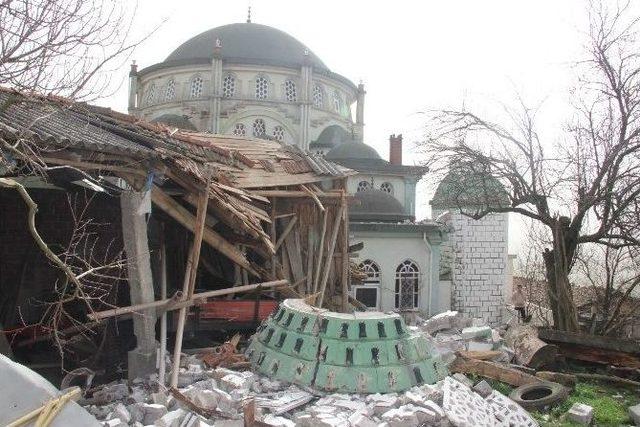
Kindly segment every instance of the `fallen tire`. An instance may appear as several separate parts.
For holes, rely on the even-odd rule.
[[[523,385],[515,389],[510,393],[509,397],[525,409],[542,409],[559,403],[563,401],[567,398],[569,391],[567,388],[560,384],[552,382],[540,382]]]

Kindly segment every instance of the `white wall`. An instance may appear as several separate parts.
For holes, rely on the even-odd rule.
[[[449,241],[444,244],[452,254],[452,308],[463,312],[469,316],[483,319],[490,324],[496,324],[501,322],[503,309],[505,302],[505,287],[507,282],[508,258],[508,214],[495,214],[489,215],[479,220],[476,220],[457,212],[452,214],[450,224],[454,230],[449,236]],[[433,209],[433,216],[437,217],[443,210]]]
[[[429,290],[431,274],[430,265],[431,252],[426,242],[417,235],[400,235],[393,233],[378,233],[352,232],[352,242],[363,242],[364,246],[355,262],[359,263],[367,259],[375,261],[381,269],[381,294],[380,298],[381,304],[380,311],[386,311],[395,310],[395,274],[397,266],[407,259],[414,261],[420,269],[419,311],[428,313],[429,301]]]

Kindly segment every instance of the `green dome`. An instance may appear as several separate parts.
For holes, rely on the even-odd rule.
[[[352,140],[349,142],[338,145],[329,151],[325,156],[326,159],[333,160],[360,159],[365,159],[382,160],[380,156],[375,149],[368,145],[358,141]]]
[[[487,171],[476,171],[474,167],[465,165],[452,167],[450,171],[439,184],[432,200],[431,204],[434,208],[443,209],[451,208],[458,209],[462,208],[485,209],[489,207],[509,206],[509,199],[506,191],[500,182]]]
[[[255,371],[279,380],[312,387],[328,392],[349,393],[383,393],[404,391],[414,386],[436,383],[447,375],[447,369],[440,356],[436,355],[432,344],[424,334],[410,331],[399,314],[372,312],[338,313],[310,306],[301,299],[287,299],[281,305],[278,311],[263,323],[252,338],[246,353]]]

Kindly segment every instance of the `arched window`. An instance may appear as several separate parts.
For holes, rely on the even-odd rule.
[[[395,289],[395,307],[399,309],[410,309],[417,308],[418,306],[420,275],[418,267],[413,261],[405,260],[396,268]]]
[[[230,98],[234,96],[235,94],[235,77],[232,75],[228,74],[223,78],[222,93],[224,98]]]
[[[387,182],[383,182],[380,187],[380,190],[386,192],[390,194],[393,194],[393,186],[391,183]]]
[[[237,136],[245,136],[246,134],[246,129],[244,124],[242,123],[236,123],[234,129],[233,134]]]
[[[282,142],[284,139],[284,133],[285,135],[284,129],[282,126],[278,125],[274,127],[273,135],[274,139],[280,142]]]
[[[324,103],[324,97],[322,89],[320,85],[315,85],[313,89],[313,102],[314,106],[318,108],[322,108]]]
[[[175,97],[175,92],[176,84],[174,79],[170,79],[167,83],[165,90],[165,101],[170,101],[174,99]]]
[[[151,105],[155,102],[156,88],[155,84],[152,83],[149,87],[147,91],[146,101],[146,105]]]
[[[256,80],[255,95],[256,99],[267,99],[268,95],[269,82],[266,77],[260,76],[256,78]]]
[[[379,309],[380,281],[380,268],[377,263],[369,259],[360,262],[359,267],[367,276],[361,285],[356,285],[352,286],[354,290],[354,297],[359,301],[371,309]]]
[[[264,136],[266,132],[266,127],[265,123],[263,119],[258,118],[254,121],[252,126],[253,128],[253,136],[258,137]]]
[[[291,80],[287,80],[286,82],[285,80],[285,96],[286,100],[290,102],[295,102],[297,99],[296,83]]]
[[[360,181],[358,184],[357,190],[356,191],[358,192],[365,191],[371,188],[371,186],[370,182],[366,181]]]
[[[333,96],[333,103],[335,112],[340,113],[341,113],[342,109],[342,99],[338,91],[334,91]]]
[[[368,260],[363,261],[359,266],[362,271],[367,274],[367,278],[364,283],[380,283],[380,268],[377,263],[369,259]]]
[[[192,79],[190,86],[190,98],[198,98],[202,96],[203,90],[203,79],[199,76],[197,76]]]

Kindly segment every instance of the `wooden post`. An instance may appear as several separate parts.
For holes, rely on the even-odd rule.
[[[348,292],[349,280],[349,250],[348,221],[346,197],[341,198],[341,209],[344,215],[343,222],[343,233],[342,266],[342,278],[341,276],[342,284],[342,311],[346,313],[349,307],[349,296]],[[343,194],[344,196],[344,189]]]
[[[165,386],[166,366],[166,355],[167,333],[167,312],[163,311],[161,318],[160,329],[160,348],[158,381],[161,386]],[[164,230],[164,224],[161,224],[160,253],[161,260],[160,271],[161,299],[164,300],[167,298],[167,274],[166,251],[166,242]]]
[[[345,205],[341,205],[334,219],[334,221],[331,238],[329,242],[327,255],[325,262],[322,280],[320,288],[320,296],[319,302],[317,306],[321,308],[324,301],[325,292],[330,271],[332,266],[333,256],[337,239],[338,233],[340,229],[340,222],[343,218],[345,210]]]
[[[320,278],[320,274],[322,270],[322,262],[324,250],[325,235],[326,233],[328,217],[328,211],[325,210],[322,214],[323,218],[322,228],[321,229],[320,240],[318,248],[318,255],[316,265],[315,275],[313,283],[313,291],[310,293],[314,293],[318,292]]]
[[[209,196],[208,188],[210,180],[208,179],[198,202],[198,205],[196,218],[194,239],[186,269],[183,291],[187,300],[191,299],[194,292],[201,247],[204,232]],[[179,369],[180,363],[183,335],[188,307],[184,307],[180,309],[177,329],[176,334],[176,340],[174,344],[173,368],[170,387],[177,387]]]

